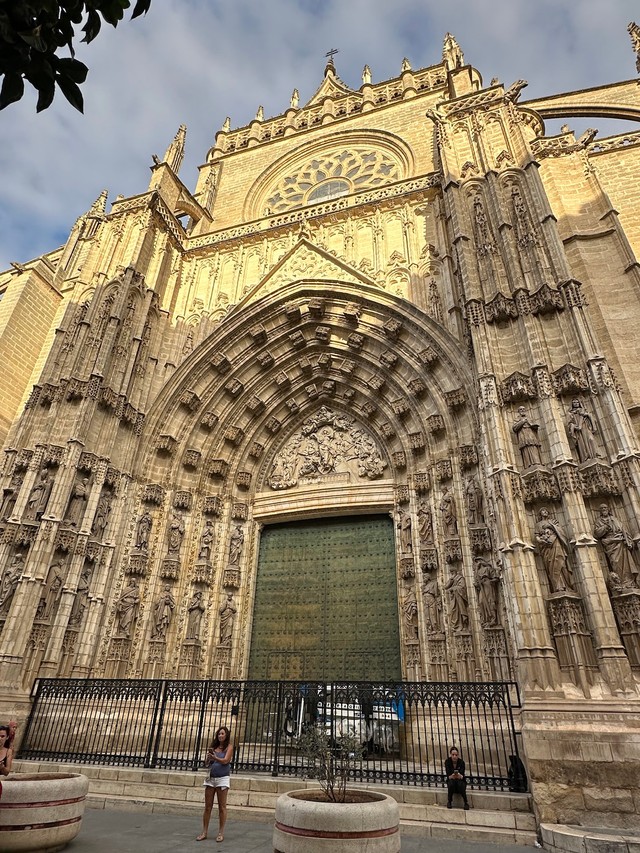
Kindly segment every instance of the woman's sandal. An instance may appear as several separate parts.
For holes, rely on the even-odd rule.
[[[205,840],[207,837],[207,835],[203,833],[198,836],[197,836],[196,840],[199,841]]]
[[[220,842],[224,841],[224,837],[220,832],[216,838],[216,842]]]

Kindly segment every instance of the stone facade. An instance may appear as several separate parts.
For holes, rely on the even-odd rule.
[[[246,677],[260,534],[265,524],[333,514],[388,512],[397,524],[396,549],[402,667],[406,679],[517,680],[524,696],[523,741],[539,818],[586,823],[591,810],[608,824],[624,826],[640,806],[640,653],[639,514],[640,292],[637,190],[640,132],[593,142],[594,133],[545,136],[543,118],[576,113],[640,118],[637,80],[527,103],[520,99],[525,83],[485,85],[448,35],[440,63],[415,72],[405,60],[399,78],[373,85],[366,67],[360,90],[347,88],[329,61],[320,89],[303,108],[294,96],[286,113],[233,131],[227,120],[208,153],[193,193],[178,178],[186,138],[183,127],[154,167],[148,191],[106,206],[106,192],[76,223],[64,247],[0,275],[0,348],[7,377],[0,405],[0,436],[6,441],[0,484],[0,673],[4,689],[24,711],[36,676]]]

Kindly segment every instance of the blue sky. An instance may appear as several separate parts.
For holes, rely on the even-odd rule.
[[[59,94],[48,111],[35,115],[35,92],[0,113],[0,270],[13,261],[26,261],[63,243],[76,219],[106,187],[111,197],[141,193],[147,186],[152,153],[162,154],[181,122],[188,125],[187,154],[180,177],[193,188],[198,168],[227,114],[235,127],[248,123],[263,104],[266,118],[286,110],[293,87],[299,88],[302,104],[314,92],[322,79],[326,50],[337,47],[336,68],[342,80],[359,89],[364,63],[371,67],[374,82],[397,76],[405,55],[415,69],[440,61],[444,33],[451,30],[461,45],[467,61],[479,69],[486,83],[494,76],[507,85],[520,78],[530,81],[522,99],[636,78],[635,58],[625,26],[640,13],[636,0],[376,0],[154,0],[146,18],[123,22],[116,31],[106,26],[94,43],[77,52],[91,69],[85,86],[85,116],[76,113]]]

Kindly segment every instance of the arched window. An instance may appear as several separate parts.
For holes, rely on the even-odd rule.
[[[313,188],[307,198],[307,203],[322,202],[337,198],[345,195],[350,192],[350,186],[349,182],[343,179],[331,179]]]

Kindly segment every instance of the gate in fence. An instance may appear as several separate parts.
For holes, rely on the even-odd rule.
[[[466,763],[469,787],[481,790],[527,790],[518,750],[514,711],[520,707],[519,691],[515,682],[469,683],[339,683],[258,681],[73,679],[40,679],[36,684],[33,704],[20,753],[20,758],[118,766],[194,770],[203,766],[203,758],[219,725],[229,726],[234,747],[234,771],[263,772],[274,775],[309,776],[310,768],[297,739],[311,726],[320,726],[335,744],[346,734],[357,745],[351,772],[355,781],[380,782],[426,786],[445,786],[444,761],[452,744],[458,746]]]

